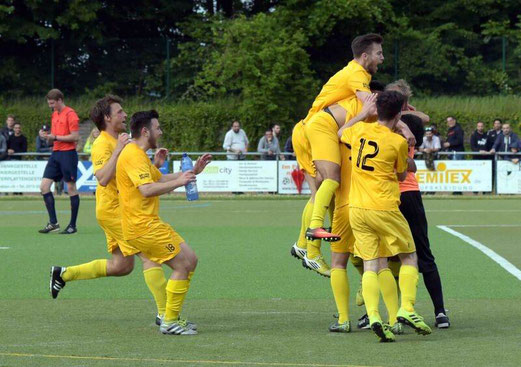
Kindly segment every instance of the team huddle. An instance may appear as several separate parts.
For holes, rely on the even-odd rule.
[[[444,307],[440,277],[429,245],[425,214],[418,185],[414,175],[416,168],[413,158],[415,141],[421,142],[424,124],[429,118],[408,104],[408,98],[412,95],[407,82],[400,80],[386,86],[370,79],[383,61],[382,37],[373,33],[354,38],[352,45],[354,59],[343,69],[330,78],[316,98],[307,116],[294,127],[292,138],[297,160],[311,191],[311,197],[304,209],[299,240],[291,247],[291,254],[302,261],[303,266],[331,279],[331,284],[339,319],[328,327],[331,332],[350,332],[349,307],[349,283],[346,269],[349,258],[362,276],[361,288],[357,295],[357,305],[365,304],[366,313],[357,325],[361,328],[371,328],[382,342],[393,342],[396,334],[404,333],[403,325],[411,326],[418,334],[427,335],[432,330],[414,310],[419,269],[423,274],[425,283],[433,302],[437,328],[448,328],[450,324]],[[326,263],[320,251],[321,239],[331,243],[331,267]],[[381,291],[389,319],[387,323],[383,322],[379,312],[379,297]],[[331,229],[324,228],[325,214],[330,211]],[[401,305],[398,300],[398,285],[401,293]]]
[[[411,94],[409,86],[402,80],[386,85],[370,80],[383,61],[382,38],[374,33],[354,38],[352,45],[354,59],[325,84],[306,117],[294,127],[292,139],[298,163],[304,174],[312,194],[304,209],[299,240],[291,248],[292,255],[300,259],[305,267],[330,278],[339,319],[328,328],[333,332],[350,332],[349,307],[349,283],[346,269],[349,258],[362,275],[361,288],[357,295],[357,305],[365,305],[367,314],[358,323],[359,328],[371,328],[382,342],[395,341],[395,334],[403,334],[403,325],[410,325],[418,334],[429,335],[432,330],[414,310],[419,268],[433,302],[437,328],[447,328],[450,324],[444,308],[440,277],[430,249],[424,209],[414,173],[416,169],[413,158],[415,141],[420,142],[427,116],[407,104]],[[131,138],[127,133],[126,116],[120,97],[109,95],[96,102],[89,116],[101,133],[92,146],[93,171],[98,181],[96,192],[96,218],[106,237],[110,259],[100,259],[74,266],[55,266],[51,268],[50,290],[53,298],[71,281],[130,274],[134,266],[134,254],[143,261],[143,277],[157,305],[156,323],[163,334],[184,335],[197,334],[197,325],[181,317],[182,306],[197,264],[197,256],[181,236],[159,217],[159,197],[193,181],[211,161],[211,155],[205,153],[195,163],[193,171],[162,175],[158,168],[165,162],[168,151],[157,146],[162,133],[158,113],[153,110],[134,113],[130,121]],[[75,185],[77,158],[73,145],[78,138],[78,117],[63,101],[63,93],[52,89],[47,95],[48,105],[54,109],[52,131],[44,137],[55,144],[40,187],[49,215],[49,223],[39,232],[48,233],[59,230],[51,187],[53,181],[66,180],[71,200],[71,222],[62,234],[75,234],[79,200]],[[321,240],[331,242],[331,267],[327,264],[321,254]],[[387,309],[389,321],[384,323],[379,312],[380,291]],[[332,227],[325,230],[323,221],[328,210]],[[173,270],[168,280],[162,268],[163,263]],[[152,161],[147,154],[149,149],[156,150]],[[398,300],[398,286],[401,293],[401,305]]]

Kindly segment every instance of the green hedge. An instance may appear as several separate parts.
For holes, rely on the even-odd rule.
[[[241,117],[241,101],[233,98],[208,102],[178,103],[162,101],[153,101],[131,98],[124,102],[124,107],[130,117],[135,111],[156,108],[160,114],[160,120],[163,126],[163,145],[174,151],[221,151],[224,136],[233,119],[238,119],[249,137],[251,150],[256,149],[257,140],[264,134],[265,128],[274,122],[271,118],[252,111]],[[453,115],[463,127],[466,134],[465,140],[467,144],[477,121],[483,121],[489,129],[494,119],[500,117],[503,121],[511,123],[515,132],[519,133],[521,129],[521,96],[499,96],[495,97],[458,97],[414,98],[411,102],[416,108],[429,114],[432,122],[436,122],[443,136],[446,130],[446,116]],[[13,113],[22,124],[22,129],[29,141],[29,150],[34,151],[36,136],[41,125],[50,123],[50,111],[44,99],[36,99],[0,100],[0,118],[3,124],[4,116]],[[66,103],[77,111],[81,122],[85,123],[88,119],[89,110],[94,103],[94,99],[82,98],[67,100]],[[282,148],[293,127],[293,122],[282,122],[282,137],[280,143]]]

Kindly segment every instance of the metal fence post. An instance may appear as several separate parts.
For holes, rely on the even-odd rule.
[[[493,164],[492,177],[493,187],[493,191],[494,195],[497,195],[497,156],[497,152],[495,152],[494,155]]]
[[[166,40],[166,68],[165,72],[166,76],[166,88],[165,97],[168,98],[170,94],[170,40],[168,37]]]

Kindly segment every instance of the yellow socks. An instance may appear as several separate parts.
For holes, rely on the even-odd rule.
[[[401,293],[401,307],[410,312],[414,312],[414,306],[416,298],[417,287],[418,277],[418,270],[416,267],[409,265],[402,265],[400,271],[399,278],[399,282]]]
[[[66,282],[74,280],[84,280],[98,278],[102,277],[106,277],[107,263],[107,259],[99,259],[91,262],[75,266],[66,267],[66,271],[62,274],[62,279]]]
[[[329,207],[334,194],[340,183],[331,179],[327,179],[322,182],[315,196],[315,202],[313,208],[313,212],[309,228],[318,228],[323,226],[324,224],[325,213]]]
[[[335,197],[334,194],[331,200],[330,204],[328,208],[328,213],[330,226],[332,227],[334,215],[335,207]]]
[[[383,299],[386,306],[388,312],[389,322],[390,325],[393,325],[397,322],[396,317],[399,308],[397,287],[395,279],[390,269],[386,268],[378,271],[378,280]]]
[[[313,205],[314,205],[311,199],[310,198],[308,202],[307,202],[302,214],[300,234],[298,240],[297,245],[299,248],[306,249],[307,247],[307,241],[305,235],[306,230],[309,226],[311,220],[311,216],[313,212]]]
[[[167,295],[165,315],[164,318],[166,322],[170,322],[178,319],[180,314],[185,297],[188,291],[190,281],[188,279],[182,280],[177,280],[169,279],[166,286],[166,297]]]
[[[339,316],[338,323],[340,324],[344,323],[349,320],[349,286],[347,274],[346,269],[332,268],[331,271],[331,285],[337,309]]]
[[[310,241],[312,240],[307,240],[307,255],[308,259],[314,259],[319,256],[321,255],[321,240],[316,240]]]
[[[367,313],[370,318],[371,322],[374,317],[381,319],[379,312],[379,287],[378,276],[376,272],[370,271],[365,271],[362,278],[362,291]]]
[[[166,289],[167,281],[164,275],[163,269],[160,267],[153,267],[143,271],[144,278],[147,285],[155,300],[157,308],[157,313],[164,316],[166,304]]]

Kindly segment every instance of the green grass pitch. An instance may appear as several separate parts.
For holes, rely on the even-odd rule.
[[[37,230],[46,223],[46,213],[41,198],[18,200],[11,197],[0,201],[0,366],[374,366],[519,366],[521,339],[521,281],[474,247],[436,226],[445,225],[480,242],[511,262],[516,268],[521,268],[521,198],[468,200],[451,198],[425,200],[431,241],[443,281],[446,305],[453,326],[447,330],[434,330],[432,336],[418,337],[410,329],[393,344],[379,344],[372,332],[356,330],[349,334],[332,334],[326,331],[336,309],[328,280],[302,268],[301,264],[289,255],[289,249],[297,237],[304,200],[235,199],[203,200],[194,203],[178,200],[162,200],[161,217],[175,228],[195,250],[199,257],[199,264],[182,314],[199,324],[199,335],[192,337],[163,336],[154,324],[155,307],[144,282],[139,261],[130,277],[69,282],[57,300],[52,300],[48,289],[50,265],[71,265],[107,257],[104,235],[94,219],[94,200],[82,199],[77,234],[70,236],[37,234]],[[431,301],[420,278],[417,309],[432,327],[434,322]],[[354,325],[364,311],[353,303],[360,278],[350,264],[349,271],[352,298],[351,320]],[[69,200],[57,200],[59,222],[65,227],[69,218]],[[329,253],[328,244],[323,244],[324,252]]]

